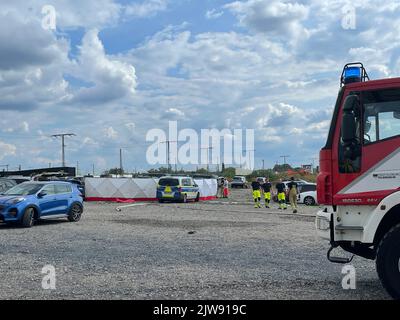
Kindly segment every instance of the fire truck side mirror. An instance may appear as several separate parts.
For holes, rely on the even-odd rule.
[[[350,144],[355,142],[357,137],[356,132],[357,127],[356,124],[356,113],[359,109],[359,101],[357,95],[349,95],[346,99],[344,103],[343,109],[342,126],[342,139],[345,144]]]

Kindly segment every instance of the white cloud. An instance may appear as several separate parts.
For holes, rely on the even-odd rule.
[[[184,112],[176,108],[169,108],[166,112],[166,113],[171,114],[182,117],[186,114]]]
[[[294,3],[278,0],[249,0],[245,1],[235,1],[224,6],[239,18],[240,24],[256,32],[274,35],[280,38],[290,36],[296,36],[305,35],[305,30],[302,23],[308,16],[309,11],[308,6],[296,2]]]
[[[211,9],[213,10],[208,10],[205,15],[206,18],[210,20],[215,19],[217,19],[221,17],[224,13],[223,11],[220,11],[216,9]]]
[[[94,83],[94,87],[82,88],[73,95],[72,103],[96,104],[103,103],[134,95],[137,83],[136,80],[136,72],[134,67],[127,63],[122,62],[115,57],[106,55],[103,45],[98,36],[98,30],[92,29],[86,33],[82,41],[78,63],[74,70],[74,75],[78,76],[82,79]]]
[[[31,21],[26,21],[16,14],[12,13],[3,14],[0,10],[0,109],[7,110],[19,110],[23,111],[36,109],[40,105],[50,102],[54,104],[65,96],[67,87],[62,75],[62,69],[67,67],[69,63],[68,57],[69,43],[63,38],[57,39],[52,33],[44,31],[41,27],[39,22]],[[11,32],[13,36],[10,37]]]
[[[25,121],[24,120],[21,124],[21,128],[23,132],[27,132],[26,133],[30,131],[29,127],[29,123]]]
[[[2,141],[0,141],[0,160],[4,159],[4,158],[9,156],[13,156],[17,153],[16,152],[17,149],[15,145],[9,144]]]
[[[142,18],[147,17],[151,17],[162,11],[166,10],[168,6],[168,0],[146,0],[141,3],[135,3],[127,5],[125,9],[125,14],[128,16],[138,17]]]
[[[128,130],[129,132],[133,133],[135,132],[136,124],[132,122],[128,123],[126,123],[125,126]]]
[[[118,133],[114,128],[110,126],[111,127],[109,127],[104,130],[104,134],[106,138],[114,140],[118,138]]]
[[[89,137],[85,137],[83,140],[82,145],[83,147],[87,147],[92,146],[97,147],[98,145],[98,143],[93,139]],[[108,132],[108,130],[106,133],[107,136]]]
[[[81,0],[77,1],[59,0],[32,0],[28,1],[24,0],[14,0],[12,1],[2,1],[0,4],[0,12],[17,14],[26,19],[39,21],[43,18],[42,9],[44,5],[51,5],[55,8],[57,15],[56,23],[58,28],[63,30],[74,29],[79,27],[88,28],[99,28],[114,25],[118,20],[121,14],[122,6],[113,0]]]

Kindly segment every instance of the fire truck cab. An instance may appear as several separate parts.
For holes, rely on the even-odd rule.
[[[334,257],[332,250],[339,247],[348,252],[369,259],[376,260],[376,268],[382,284],[393,298],[400,299],[400,78],[377,80],[370,80],[362,63],[352,63],[345,66],[341,78],[341,86],[336,103],[326,145],[320,152],[320,173],[317,180],[317,192],[318,202],[324,206],[317,214],[316,227],[319,236],[330,241],[330,248],[327,255],[330,261],[336,263],[349,263],[352,258]]]

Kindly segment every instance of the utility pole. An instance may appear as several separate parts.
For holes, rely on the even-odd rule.
[[[170,144],[173,143],[178,143],[178,141],[175,141],[167,140],[159,143],[164,144],[164,142],[167,146],[167,166],[168,172],[169,174],[171,170],[170,159]]]
[[[207,150],[207,172],[209,172],[209,151],[214,149],[214,147],[210,147],[212,146],[209,147],[201,148],[201,150]]]
[[[254,152],[257,150],[253,149],[246,149],[244,150],[246,153],[247,156],[247,152]],[[242,168],[242,158],[243,154],[242,156],[242,150],[240,153],[240,168]]]
[[[60,137],[62,142],[62,167],[66,167],[65,156],[65,146],[66,148],[65,141],[65,137],[69,137],[76,136],[75,134],[71,133],[65,133],[61,134],[56,134],[51,137],[58,138]]]
[[[315,161],[318,161],[319,158],[313,158],[309,159],[312,160],[312,173],[314,173],[315,165]]]
[[[263,158],[262,163],[262,169],[264,172],[265,168],[265,161]]]
[[[79,161],[77,161],[76,168],[76,175],[79,176]]]
[[[95,175],[95,164],[92,164],[92,168],[93,178]]]
[[[0,165],[0,167],[6,168],[7,173],[9,170],[9,165],[8,164],[6,165]],[[3,170],[4,172],[4,169]]]
[[[122,176],[123,172],[123,168],[122,153],[122,148],[120,148],[120,173]]]
[[[286,159],[290,157],[290,155],[282,155],[284,156],[279,156],[284,159],[284,166],[287,164]]]
[[[310,159],[312,162],[313,168],[315,165],[315,161],[319,159],[317,158],[310,158]]]

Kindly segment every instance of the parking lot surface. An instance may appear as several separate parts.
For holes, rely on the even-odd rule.
[[[329,243],[321,241],[315,236],[313,215],[319,208],[301,206],[299,215],[292,214],[290,210],[278,211],[276,205],[271,209],[253,209],[250,190],[232,190],[231,199],[187,204],[140,204],[124,209],[119,213],[115,209],[119,204],[103,203],[86,203],[82,220],[77,223],[70,223],[63,220],[39,222],[31,229],[0,225],[0,268],[2,276],[0,280],[0,299],[329,299],[389,299],[377,278],[374,262],[355,257],[352,263],[356,271],[356,290],[346,290],[342,289],[342,266],[329,263],[325,258]],[[42,289],[42,268],[46,265],[54,265],[56,272],[56,290],[46,290]]]

